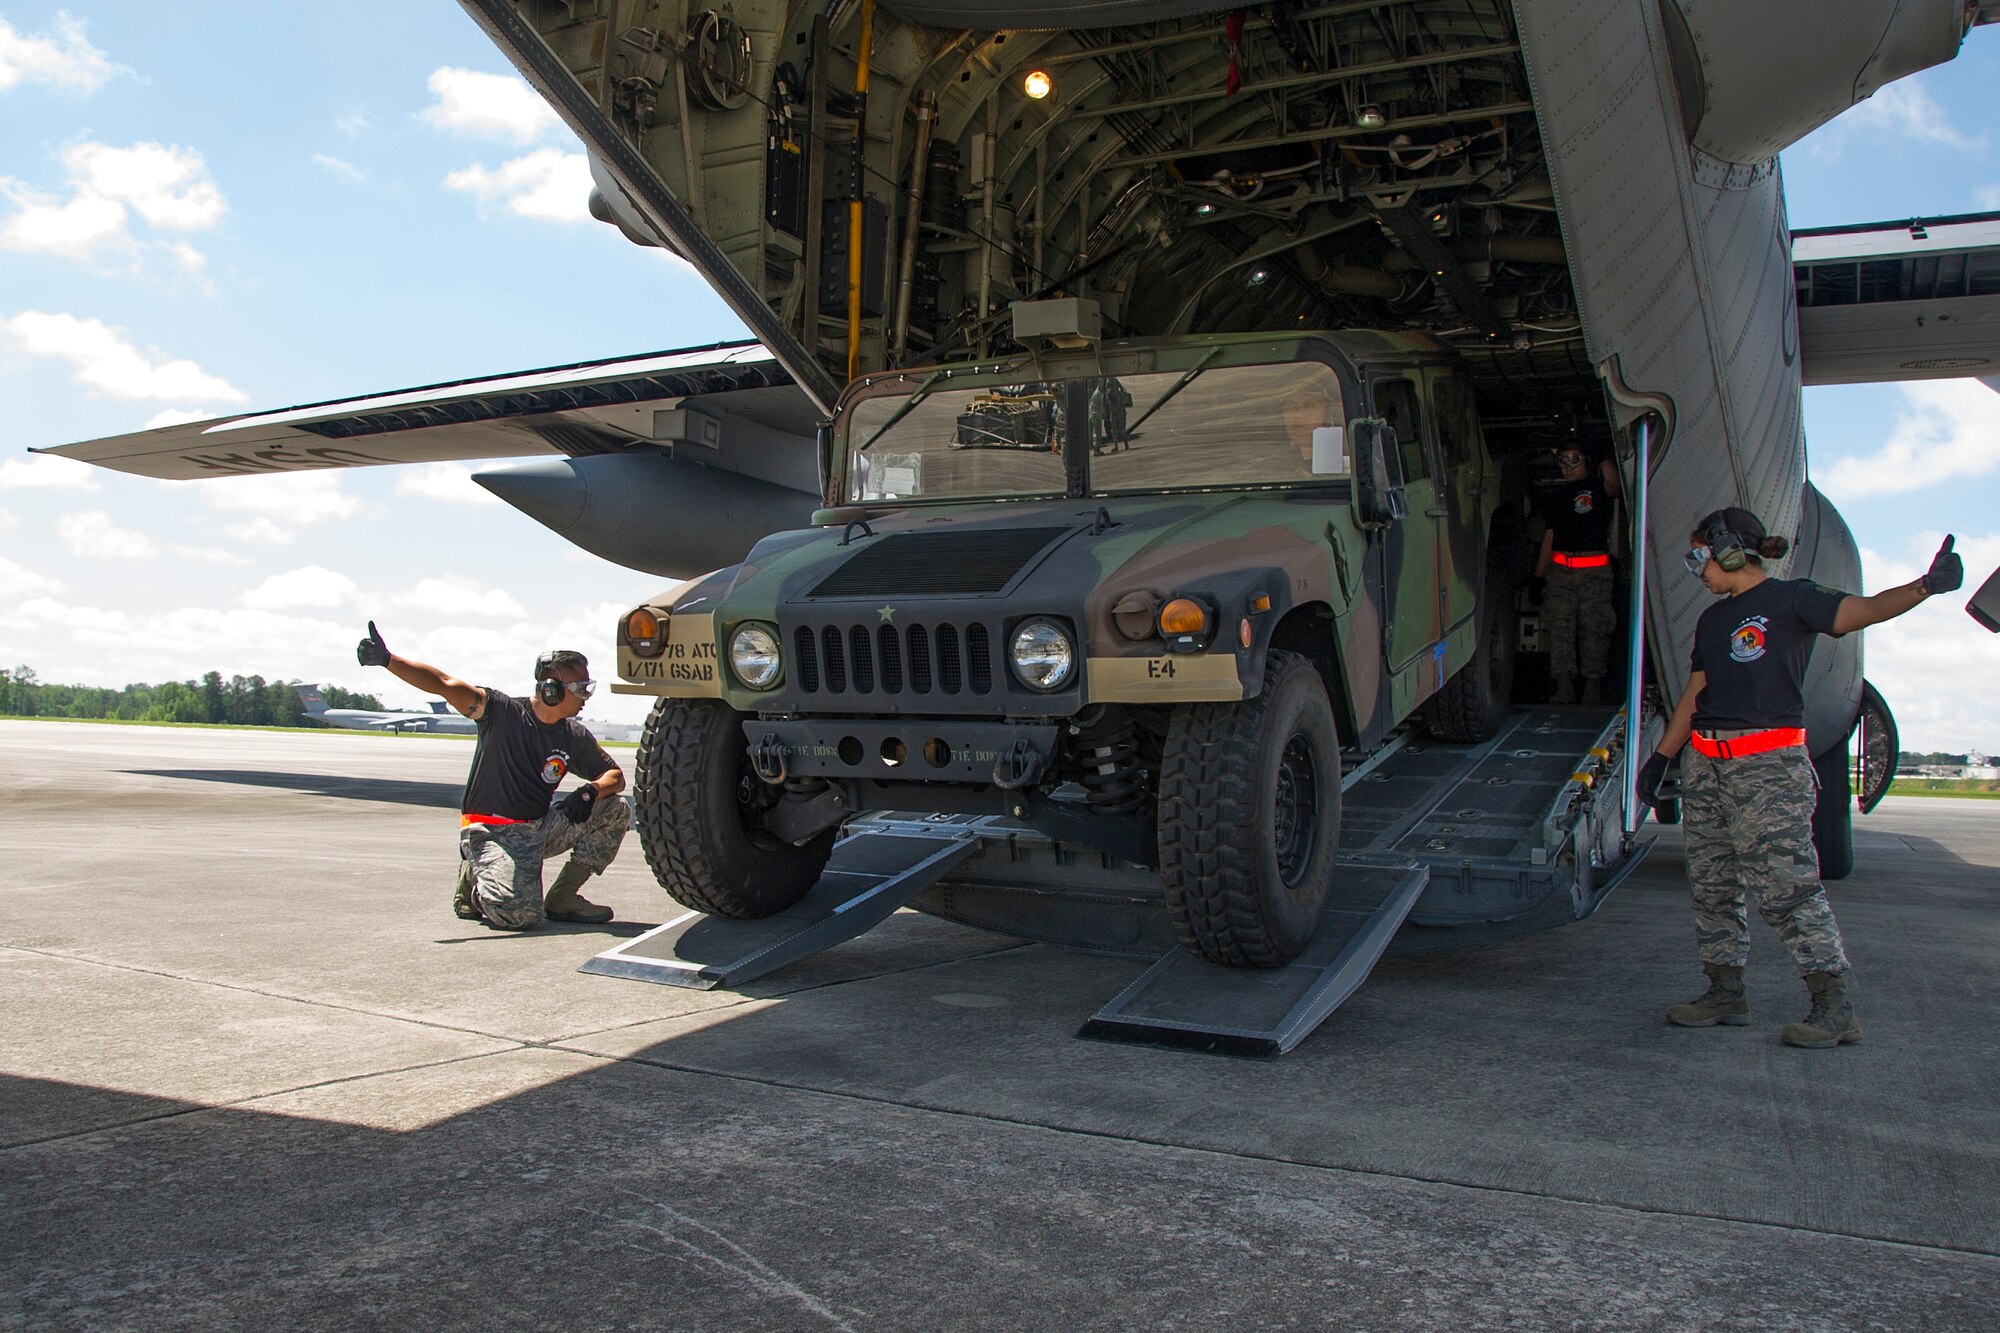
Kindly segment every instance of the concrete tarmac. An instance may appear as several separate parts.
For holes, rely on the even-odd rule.
[[[1752,1026],[1691,1031],[1664,1026],[1660,1009],[1700,989],[1677,829],[1591,921],[1491,946],[1391,960],[1295,1053],[1270,1063],[1080,1041],[1074,1030],[1141,969],[900,913],[875,931],[737,993],[683,991],[576,971],[610,942],[678,912],[651,880],[635,837],[590,894],[618,910],[615,924],[503,936],[449,913],[464,740],[0,722],[0,1328],[405,1327],[746,1329],[1993,1329],[2000,1313],[2000,805],[1899,799],[1856,823],[1857,873],[1829,888],[1857,969],[1864,1042],[1821,1053],[1781,1047],[1776,1029],[1804,1013],[1806,996],[1769,929],[1753,922]]]

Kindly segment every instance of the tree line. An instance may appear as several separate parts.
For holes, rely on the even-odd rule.
[[[198,680],[166,681],[157,685],[136,682],[119,688],[80,686],[42,682],[33,668],[21,664],[11,669],[0,668],[0,716],[37,717],[292,727],[314,726],[294,691],[301,681],[266,681],[260,675],[223,677],[218,671],[207,672]],[[382,709],[375,696],[324,685],[320,690],[330,708]]]

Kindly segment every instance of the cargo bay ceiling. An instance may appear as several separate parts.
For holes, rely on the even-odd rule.
[[[1359,326],[1430,332],[1471,356],[1492,418],[1602,421],[1602,397],[1587,360],[1512,10],[1504,0],[1348,0],[1217,11],[1212,3],[1049,5],[1043,11],[1069,26],[969,29],[964,23],[1020,21],[1036,6],[842,1],[810,5],[747,0],[718,8],[669,0],[475,0],[467,6],[594,148],[597,214],[642,243],[669,245],[692,259],[817,398],[829,398],[850,372],[1010,351],[1010,300],[1075,294],[1101,303],[1107,337]],[[858,341],[850,340],[848,221],[853,197],[863,201]],[[684,216],[663,226],[654,182]]]

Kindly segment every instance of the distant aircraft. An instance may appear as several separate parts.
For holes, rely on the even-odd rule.
[[[333,727],[366,731],[413,731],[447,734],[475,734],[477,725],[471,720],[450,712],[443,701],[432,701],[428,712],[385,711],[350,709],[330,709],[316,685],[294,687],[309,717]]]

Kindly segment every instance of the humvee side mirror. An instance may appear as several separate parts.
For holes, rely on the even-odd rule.
[[[1968,614],[1979,624],[1991,632],[2000,633],[2000,570],[1996,570],[1969,599],[1966,609]]]
[[[1380,527],[1407,517],[1407,503],[1404,489],[1393,482],[1391,459],[1395,457],[1398,444],[1396,433],[1383,418],[1357,418],[1349,423],[1348,432],[1353,452],[1352,506],[1357,524],[1364,527]]]
[[[834,430],[832,421],[819,421],[816,427],[815,438],[818,473],[822,504],[831,506],[837,503],[837,498],[831,493],[834,458]]]

